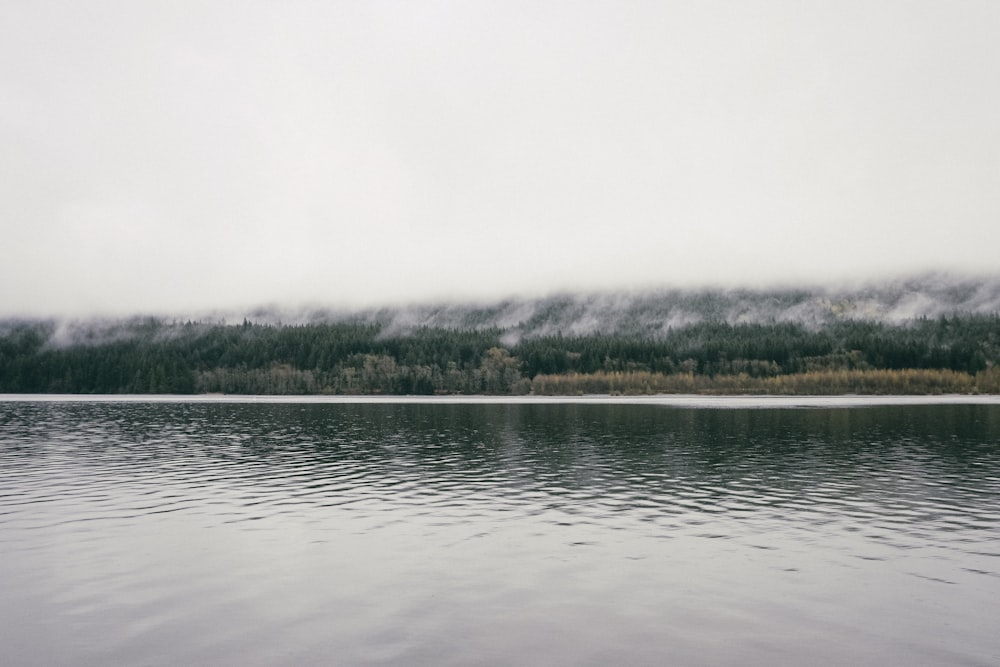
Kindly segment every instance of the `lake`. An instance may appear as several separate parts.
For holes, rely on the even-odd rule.
[[[1000,405],[996,398],[900,400],[725,399],[478,401],[113,398],[86,400],[10,397],[0,400],[0,659],[3,665],[213,664],[570,665],[998,665],[1000,658]]]

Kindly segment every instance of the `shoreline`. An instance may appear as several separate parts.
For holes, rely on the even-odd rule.
[[[48,403],[141,403],[258,404],[343,404],[508,405],[656,405],[665,407],[738,409],[743,408],[819,408],[952,405],[1000,405],[1000,394],[875,395],[846,394],[842,395],[728,395],[660,394],[629,396],[616,396],[604,394],[576,395],[536,395],[514,396],[466,395],[425,396],[411,395],[310,395],[172,394],[0,394],[0,403],[23,402]]]

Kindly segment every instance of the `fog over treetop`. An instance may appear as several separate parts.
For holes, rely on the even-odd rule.
[[[8,0],[0,9],[0,316],[156,313],[310,302],[358,307],[386,303],[500,299],[505,295],[713,284],[738,286],[867,279],[925,271],[995,271],[1000,237],[1000,88],[995,84],[1000,52],[1000,2],[922,0],[597,2],[309,2],[39,1]]]
[[[464,303],[431,303],[360,309],[261,307],[247,310],[158,315],[157,319],[166,323],[200,322],[208,327],[220,322],[289,325],[336,322],[377,324],[383,337],[406,336],[421,328],[460,330],[498,330],[503,343],[512,345],[524,338],[554,335],[581,336],[596,334],[621,334],[661,339],[672,331],[705,322],[746,323],[798,323],[812,330],[837,321],[858,320],[904,325],[914,319],[969,314],[1000,314],[1000,276],[973,278],[930,274],[851,288],[675,289],[567,293],[536,298],[509,298],[492,302]],[[133,318],[59,318],[55,322],[50,343],[58,347],[71,344],[95,344],[132,336],[147,316],[138,314]],[[177,329],[165,328],[158,335],[173,336]]]
[[[414,305],[341,312],[318,310],[289,311],[260,309],[246,315],[256,321],[289,323],[322,320],[372,321],[382,323],[386,335],[403,334],[419,327],[458,329],[497,329],[509,331],[514,337],[562,334],[572,336],[600,333],[619,333],[661,336],[674,329],[709,320],[732,324],[747,323],[793,322],[813,326],[844,319],[870,320],[896,324],[922,317],[931,318],[961,313],[1000,314],[1000,276],[987,279],[962,279],[932,275],[854,288],[820,289],[681,289],[564,294],[539,298],[509,299],[483,304],[462,303]]]

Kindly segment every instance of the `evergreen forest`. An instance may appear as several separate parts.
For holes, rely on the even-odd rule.
[[[291,324],[245,319],[242,323],[179,321],[156,318],[66,323],[58,320],[23,319],[0,321],[0,393],[159,394],[529,394],[758,393],[763,394],[922,393],[1000,393],[1000,315],[979,313],[958,313],[893,322],[859,318],[832,318],[825,322],[765,321],[732,321],[710,316],[682,326],[660,327],[655,333],[621,327],[573,333],[537,327],[531,332],[487,320],[456,326],[416,324],[403,329],[384,319],[359,317]]]

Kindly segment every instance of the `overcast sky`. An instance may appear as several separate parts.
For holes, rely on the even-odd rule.
[[[835,1],[459,2],[4,1],[0,15],[0,314],[161,312],[308,302],[341,305],[544,293],[564,289],[840,281],[930,270],[996,272],[1000,265],[1000,1]]]

